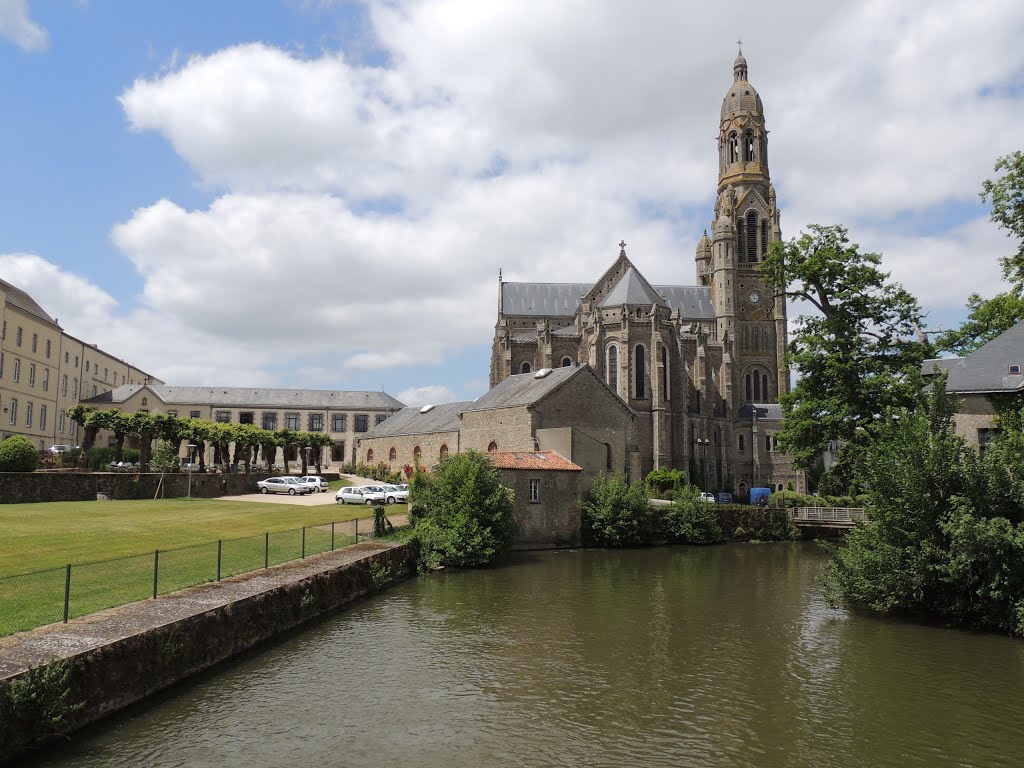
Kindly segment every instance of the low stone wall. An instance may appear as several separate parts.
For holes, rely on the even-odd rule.
[[[63,736],[296,627],[386,587],[391,581],[416,573],[415,545],[395,546],[230,603],[75,655],[65,660],[0,681],[0,764],[4,764],[26,749]],[[65,714],[58,726],[51,726],[55,715]]]
[[[62,472],[0,473],[0,503],[16,503],[96,500],[99,493],[116,500],[135,499],[153,499],[157,492],[161,477],[160,473],[146,473]],[[269,476],[261,473],[233,474],[192,473],[191,492],[192,497],[209,498],[258,492],[256,482]],[[163,475],[162,496],[166,498],[185,497],[188,493],[189,477],[187,473],[168,473]]]

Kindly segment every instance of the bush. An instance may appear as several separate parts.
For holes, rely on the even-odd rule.
[[[32,472],[38,467],[39,459],[37,450],[31,441],[26,437],[14,435],[0,442],[0,471],[7,472]]]
[[[411,503],[415,511],[415,532],[420,544],[419,559],[421,569],[434,569],[445,566],[474,567],[487,565],[510,549],[517,529],[513,514],[513,492],[500,484],[499,474],[490,458],[476,450],[451,455],[441,460],[432,474],[415,473],[412,486]]]
[[[676,490],[687,483],[687,474],[679,470],[662,468],[654,470],[648,474],[645,480],[645,487],[647,494],[650,498],[669,499],[673,498]]]
[[[601,474],[595,480],[582,507],[582,533],[584,542],[593,545],[615,547],[653,544],[659,537],[659,525],[640,484],[629,486],[623,473],[616,473],[611,475]]]
[[[722,532],[719,522],[719,512],[716,505],[705,502],[700,499],[700,490],[693,486],[685,486],[676,492],[674,502],[665,513],[662,522],[664,536],[670,541],[679,543],[700,544],[714,543],[722,540]]]
[[[158,446],[153,452],[150,461],[150,467],[153,471],[166,472],[177,472],[180,468],[180,463],[178,457],[177,445],[170,441],[161,441]]]
[[[782,507],[790,507],[815,506],[815,499],[806,497],[792,490],[786,490],[772,493],[769,499],[769,506]],[[820,499],[817,506],[821,506]]]
[[[373,537],[378,538],[382,537],[393,531],[393,524],[387,519],[385,508],[379,505],[374,507],[373,530]]]

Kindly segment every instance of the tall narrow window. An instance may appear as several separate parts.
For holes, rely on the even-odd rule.
[[[391,447],[389,453],[389,462],[394,462],[397,458],[397,451],[395,447]]]
[[[661,346],[661,360],[660,383],[661,397],[664,401],[668,399],[668,355],[666,346]]]
[[[745,436],[741,434],[738,437],[738,452],[745,452]]]
[[[42,386],[43,391],[48,391],[49,383],[49,369],[44,367],[43,371]]]
[[[39,415],[39,430],[46,430],[47,414],[47,405],[41,405]]]
[[[745,378],[746,388],[746,402],[753,402],[752,380],[752,376],[748,373]]]
[[[769,391],[769,387],[767,374],[762,374],[762,391],[765,402],[771,402],[771,397]]]
[[[440,448],[440,458],[443,459],[447,458],[449,454],[449,450],[447,444],[443,444]]]
[[[739,139],[737,133],[734,131],[729,134],[728,141],[728,160],[730,164],[737,162],[739,155]]]
[[[421,446],[418,445],[414,447],[413,452],[414,462],[418,464],[420,462],[422,455],[422,451]]]
[[[635,398],[646,398],[646,391],[645,387],[646,377],[646,351],[643,345],[637,345],[635,349]]]
[[[749,261],[754,262],[758,260],[758,251],[757,247],[758,233],[758,226],[757,215],[755,211],[749,211],[746,218],[745,229],[746,227],[747,256]]]
[[[20,359],[16,358],[14,362],[13,375],[13,380],[16,384],[20,381],[20,369],[21,365],[20,363]]]
[[[33,353],[36,353],[38,348],[38,334],[32,334],[32,343],[31,348]]]
[[[529,479],[529,487],[530,503],[539,503],[540,499],[540,479]]]
[[[745,226],[744,219],[740,218],[737,223],[738,229],[738,243],[739,245],[738,260],[741,264],[748,260],[746,247],[745,230]]]
[[[28,402],[26,406],[26,421],[25,426],[29,428],[33,426],[33,402]]]
[[[35,364],[30,364],[29,369],[29,386],[34,388],[35,384],[36,372],[36,368]]]
[[[607,363],[606,378],[608,386],[614,391],[618,393],[618,348],[614,345],[610,345],[607,350]]]
[[[749,162],[754,159],[754,137],[752,131],[749,130],[744,133],[744,161]]]
[[[761,224],[761,248],[760,253],[762,258],[766,257],[769,239],[768,230],[768,223],[767,219],[762,219]]]
[[[17,421],[18,400],[13,398],[9,401],[10,417],[10,424],[15,425]]]
[[[368,464],[372,464],[374,457],[374,453],[372,449],[368,449],[366,455],[366,460]]]
[[[46,351],[45,353],[47,358],[50,358],[51,354],[52,346],[51,340],[47,340],[46,343]]]

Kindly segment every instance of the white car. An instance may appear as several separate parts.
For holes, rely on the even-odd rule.
[[[714,494],[706,492],[702,492],[699,497],[699,500],[706,503],[716,503],[716,498]]]
[[[302,476],[297,478],[298,482],[311,488],[312,492],[327,492],[328,488],[328,481],[322,477],[318,476]]]
[[[270,493],[285,493],[291,495],[299,495],[311,493],[314,490],[309,486],[299,483],[297,479],[293,477],[272,477],[258,482],[257,485],[261,493],[265,494]]]
[[[382,504],[386,503],[386,494],[383,488],[376,486],[363,486],[359,487],[342,487],[336,494],[336,501],[340,504]]]
[[[386,494],[386,502],[390,504],[399,503],[404,503],[408,501],[409,492],[407,488],[403,489],[400,485],[385,484],[383,487]]]

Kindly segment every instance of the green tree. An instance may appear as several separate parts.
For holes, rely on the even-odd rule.
[[[601,474],[594,480],[582,507],[582,535],[585,543],[612,547],[646,545],[654,543],[660,536],[658,522],[644,491],[642,484],[629,485],[624,474],[620,473]]]
[[[959,356],[966,355],[1007,330],[1024,318],[1024,300],[1017,293],[1005,292],[997,295],[991,299],[985,300],[978,294],[972,294],[967,300],[968,316],[959,328],[943,332],[936,337],[935,346],[937,351],[951,352]]]
[[[1024,508],[1019,488],[1006,480],[1020,468],[1019,435],[1001,448],[988,451],[984,459],[966,447],[952,422],[956,404],[946,391],[942,375],[919,407],[890,412],[875,440],[868,446],[865,464],[869,519],[849,533],[844,547],[829,547],[831,562],[826,572],[826,589],[831,599],[881,612],[901,611],[939,617],[951,624],[1024,632]]]
[[[763,269],[777,296],[801,303],[815,311],[799,317],[789,344],[787,362],[801,374],[791,393],[780,398],[785,413],[779,442],[801,468],[810,469],[832,440],[841,444],[838,470],[848,482],[877,416],[886,409],[914,404],[921,387],[920,366],[928,350],[913,337],[922,314],[916,300],[880,268],[881,255],[861,252],[858,245],[849,242],[845,227],[812,225],[797,239],[772,245]]]
[[[38,453],[34,445],[29,439],[22,436],[15,435],[7,438],[0,443],[0,472],[33,472],[38,466]]]
[[[475,567],[487,565],[510,549],[517,527],[513,514],[513,492],[501,484],[498,472],[490,458],[483,453],[470,451],[450,455],[439,462],[429,479],[421,477],[413,484],[411,503],[421,511],[415,522],[415,535],[420,543],[420,563],[422,568],[433,569],[444,566]]]
[[[717,506],[701,500],[699,488],[692,486],[685,486],[677,490],[672,505],[666,510],[662,524],[665,537],[673,542],[696,544],[708,544],[721,541],[723,537],[718,515]]]
[[[1015,253],[1000,260],[1005,278],[1014,285],[1017,294],[1024,293],[1024,152],[1016,151],[998,159],[994,167],[996,173],[1003,173],[998,178],[983,181],[981,199],[992,204],[990,219],[1007,232],[1007,236],[1018,240],[1017,249]]]

